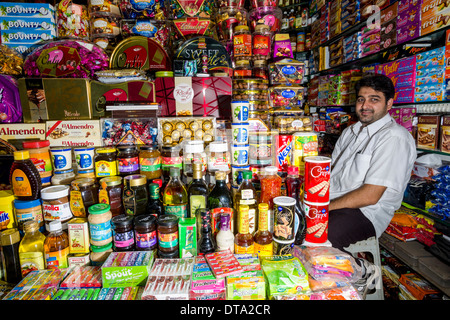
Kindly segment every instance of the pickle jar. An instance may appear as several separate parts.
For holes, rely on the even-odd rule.
[[[161,178],[162,173],[161,170],[161,154],[158,149],[156,145],[146,145],[140,147],[139,157],[140,173],[141,174],[146,176],[148,180],[157,179]]]
[[[117,159],[118,169],[118,174],[123,177],[127,175],[138,174],[140,173],[139,164],[139,153],[135,145],[127,145],[125,146],[120,146],[116,149],[118,149]]]
[[[148,198],[147,179],[145,175],[136,174],[138,175],[129,175],[123,178],[124,184],[123,197],[122,197],[125,214],[134,216],[146,213],[146,210],[148,202]]]
[[[104,147],[96,149],[96,154],[94,159],[95,171],[96,178],[100,178],[108,176],[116,176],[118,172],[117,170],[116,151],[115,147]]]
[[[110,205],[110,209],[113,217],[124,213],[124,210],[122,202],[123,184],[123,178],[119,176],[115,176],[111,177],[107,177],[100,179],[99,183],[100,185],[98,197],[99,199],[99,203],[105,203]]]

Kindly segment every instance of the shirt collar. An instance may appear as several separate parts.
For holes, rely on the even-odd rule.
[[[368,135],[371,136],[377,132],[380,129],[387,123],[391,121],[392,119],[389,113],[388,112],[385,116],[378,120],[373,123],[369,124],[367,127]],[[362,125],[362,124],[359,120],[352,128],[353,133],[356,135],[360,132]]]

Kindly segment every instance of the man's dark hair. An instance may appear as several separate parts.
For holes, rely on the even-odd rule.
[[[395,93],[395,88],[393,83],[391,79],[385,75],[381,74],[370,74],[372,75],[365,76],[355,83],[355,90],[358,96],[359,91],[361,87],[369,87],[376,91],[382,92],[385,96],[386,102],[390,99],[394,99]]]

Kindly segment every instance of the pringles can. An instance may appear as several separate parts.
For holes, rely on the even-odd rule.
[[[330,174],[331,172],[331,158],[322,156],[314,156],[310,157],[305,157],[305,169],[304,196],[304,200],[313,203],[324,203],[329,201]]]

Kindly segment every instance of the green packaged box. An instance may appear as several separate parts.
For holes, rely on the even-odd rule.
[[[192,257],[197,255],[197,236],[196,217],[190,218],[180,218],[178,223],[179,231],[179,250],[180,258]]]
[[[154,251],[127,251],[125,252],[112,252],[102,266],[102,284],[103,288],[120,287],[145,286],[147,278],[153,264],[155,257]]]

